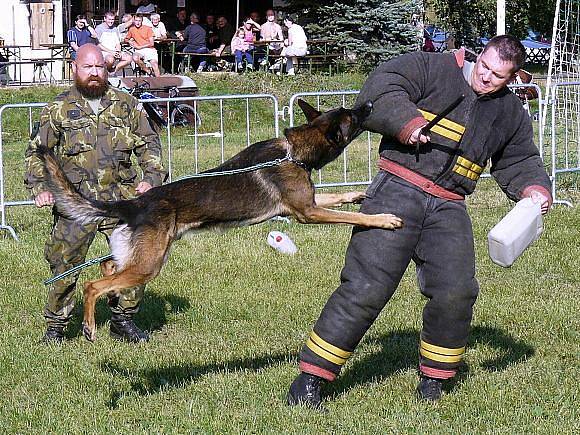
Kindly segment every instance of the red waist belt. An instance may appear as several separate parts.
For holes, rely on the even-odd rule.
[[[434,196],[445,199],[452,200],[464,200],[464,196],[450,191],[436,184],[432,181],[415,172],[412,171],[396,163],[385,158],[381,157],[378,163],[379,168],[399,177],[412,184],[418,187],[424,191]]]

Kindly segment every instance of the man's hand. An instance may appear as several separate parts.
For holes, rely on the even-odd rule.
[[[142,181],[137,185],[136,189],[136,193],[139,195],[140,195],[146,192],[152,188],[152,185],[147,182],[143,181]]]
[[[40,208],[46,206],[50,206],[54,205],[54,198],[51,192],[47,191],[45,191],[40,193],[35,197],[34,202],[36,206]]]
[[[549,211],[550,199],[545,195],[541,192],[536,190],[532,190],[530,191],[529,191],[527,196],[531,198],[534,203],[540,203],[541,205],[541,209],[542,215],[544,215]]]
[[[422,128],[418,128],[412,133],[408,140],[408,145],[415,145],[418,143],[422,143],[424,144],[430,141],[430,136],[428,136],[421,134],[421,132]]]

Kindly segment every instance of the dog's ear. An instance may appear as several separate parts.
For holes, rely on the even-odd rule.
[[[317,110],[305,101],[301,99],[297,100],[299,106],[302,110],[305,115],[307,120],[309,123],[313,121],[316,118],[321,115],[321,112]]]

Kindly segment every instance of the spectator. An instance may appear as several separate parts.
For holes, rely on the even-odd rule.
[[[122,41],[119,30],[114,24],[115,20],[115,13],[111,11],[105,12],[104,22],[98,25],[95,30],[98,41],[98,47],[101,49],[108,71],[115,75],[131,62],[131,55],[122,51],[121,48],[121,41]]]
[[[227,54],[231,54],[231,49],[229,44],[233,38],[235,31],[229,23],[225,16],[219,16],[217,20],[218,36],[220,43],[216,53],[217,57]]]
[[[176,32],[183,32],[188,25],[186,9],[180,8],[177,12],[175,18],[167,22],[167,29],[173,37],[178,37]]]
[[[218,48],[220,44],[219,43],[218,28],[217,28],[215,15],[209,13],[206,17],[205,22],[203,26],[206,31],[206,45],[209,50],[214,50]]]
[[[243,64],[242,62],[244,55],[247,63],[247,69],[252,70],[253,68],[253,58],[250,43],[246,39],[246,33],[244,29],[240,28],[237,33],[234,37],[231,42],[231,49],[234,54],[237,68],[238,72],[241,72],[243,68]]]
[[[127,13],[122,16],[121,22],[117,27],[122,42],[123,41],[124,41],[130,27],[133,26],[133,15],[128,13]]]
[[[206,45],[206,31],[199,23],[199,13],[193,12],[190,16],[191,25],[187,26],[183,34],[180,34],[180,39],[187,42],[187,44],[183,50],[184,53],[204,54],[209,52],[209,51]],[[202,72],[206,65],[207,62],[204,56],[197,66],[197,72]]]
[[[298,58],[307,55],[307,38],[303,29],[300,25],[296,24],[294,20],[291,16],[287,16],[284,20],[285,25],[288,29],[288,38],[284,42],[285,47],[282,50],[281,54],[286,62],[286,71],[288,75],[294,75],[295,73],[294,67],[298,62]]]
[[[149,0],[140,0],[140,5],[137,9],[136,14],[150,14],[155,13],[157,6],[154,4]]]
[[[260,34],[260,39],[268,41],[281,41],[279,42],[270,42],[268,45],[268,53],[271,55],[280,55],[283,46],[282,41],[284,40],[282,28],[276,21],[275,12],[271,9],[266,11],[267,22],[261,25]],[[269,61],[264,57],[261,61],[261,65],[266,65]]]
[[[42,164],[36,152],[39,146],[47,147],[53,151],[61,163],[66,174],[82,195],[93,200],[107,201],[129,199],[161,184],[167,174],[161,163],[161,147],[158,135],[150,126],[141,104],[127,93],[109,86],[100,49],[92,44],[86,44],[79,49],[77,58],[72,64],[75,85],[66,90],[44,108],[40,117],[40,128],[31,141],[26,152],[26,170],[25,183],[31,194],[37,207],[54,206],[54,198],[47,187]],[[53,208],[53,225],[44,252],[52,273],[56,275],[84,262],[88,250],[98,232],[104,234],[108,240],[119,220],[106,219],[93,223],[80,223],[63,216]],[[65,339],[64,332],[74,313],[74,294],[78,273],[55,282],[48,290],[48,299],[44,311],[47,327],[43,340],[46,343],[62,343]],[[110,335],[116,339],[136,343],[149,341],[149,335],[137,327],[132,320],[142,302],[145,285],[123,290],[118,297],[108,299],[111,312]],[[142,180],[131,161],[134,153],[143,175]]]
[[[88,24],[85,15],[76,15],[75,24],[67,33],[67,38],[69,46],[70,55],[73,60],[76,59],[76,52],[78,51],[79,47],[87,43],[93,43],[97,38],[95,30],[92,26]]]
[[[152,13],[150,17],[151,23],[155,41],[159,41],[162,40],[167,39],[167,31],[165,26],[163,22],[161,22],[160,15],[156,13]]]
[[[125,38],[125,42],[127,42],[134,48],[135,52],[133,56],[133,61],[143,70],[157,77],[160,75],[158,60],[158,55],[157,51],[154,47],[154,34],[152,28],[143,25],[143,17],[137,13],[133,20],[133,26],[129,28],[128,34]],[[149,64],[150,68],[146,65]]]
[[[257,11],[253,11],[249,14],[249,18],[258,24],[261,23],[262,19],[259,12]]]
[[[259,26],[255,28],[254,26],[253,31],[255,35],[255,40],[258,40],[260,36],[260,27],[262,23],[262,18],[259,12],[255,11],[252,11],[249,15],[249,19],[250,19]]]

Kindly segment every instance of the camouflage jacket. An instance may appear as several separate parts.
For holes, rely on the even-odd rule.
[[[71,89],[59,95],[54,102],[45,107],[41,115],[38,133],[33,137],[26,152],[25,162],[26,166],[25,184],[30,190],[33,197],[46,190],[41,162],[34,152],[40,143],[52,149],[59,160],[66,175],[82,194],[88,198],[103,200],[116,200],[132,196],[137,182],[137,173],[131,162],[131,156],[133,152],[143,172],[143,180],[154,186],[161,185],[166,176],[161,160],[161,148],[159,137],[149,124],[144,111],[140,108],[136,99],[121,91],[110,88],[102,98],[99,113],[95,114],[89,104],[73,85]]]

